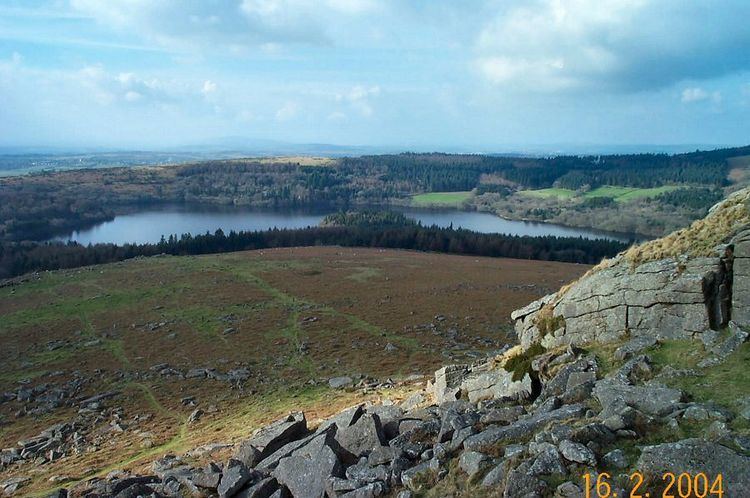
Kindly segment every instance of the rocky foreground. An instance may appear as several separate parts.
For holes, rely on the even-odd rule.
[[[706,255],[685,254],[664,257],[666,249],[641,250],[640,260],[621,256],[570,286],[513,313],[520,345],[482,363],[443,366],[427,384],[403,401],[356,405],[314,426],[299,411],[258,430],[236,446],[232,458],[196,468],[176,454],[156,459],[148,476],[119,471],[56,491],[52,496],[125,497],[286,497],[475,496],[580,498],[598,495],[604,478],[610,496],[627,496],[637,488],[645,496],[659,496],[668,484],[664,474],[705,476],[712,491],[681,491],[680,496],[712,496],[738,498],[750,496],[750,385],[740,385],[731,404],[696,398],[675,386],[675,379],[706,385],[714,368],[743,376],[750,356],[747,349],[750,301],[750,236],[747,205],[750,192],[744,192],[713,210],[708,220],[723,228],[710,236],[722,241]],[[664,352],[675,340],[687,345],[694,362],[668,357]],[[0,483],[5,494],[22,493],[23,478]],[[708,385],[718,393],[728,385]]]
[[[648,356],[640,352],[650,345],[634,339],[617,349],[616,355],[624,360],[622,367],[605,374],[594,355],[573,347],[537,355],[531,362],[532,371],[518,381],[495,361],[474,366],[453,365],[440,369],[426,391],[418,392],[400,404],[358,405],[315,427],[309,427],[303,413],[294,413],[260,430],[237,446],[233,458],[198,468],[187,465],[178,456],[168,455],[152,463],[153,475],[130,475],[120,472],[59,491],[52,496],[127,497],[145,496],[294,497],[338,497],[415,496],[434,488],[438,496],[451,493],[449,486],[440,492],[441,482],[459,481],[475,495],[514,497],[583,497],[583,474],[607,471],[612,477],[611,484],[619,497],[630,490],[629,468],[640,471],[651,489],[658,489],[665,471],[722,475],[725,497],[750,497],[750,438],[730,431],[727,424],[735,415],[750,419],[750,404],[739,416],[715,405],[684,401],[684,393],[660,384],[666,377],[692,374],[672,368],[655,374]],[[678,433],[680,425],[707,422],[706,436],[644,446],[636,452],[633,444],[654,434]],[[719,349],[735,348],[748,334],[735,328],[735,334],[715,346]]]

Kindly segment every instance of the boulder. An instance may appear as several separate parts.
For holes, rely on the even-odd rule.
[[[222,475],[222,470],[218,465],[211,463],[203,469],[195,473],[192,478],[193,484],[202,488],[217,489],[220,483]]]
[[[320,435],[326,435],[330,432],[335,432],[335,430],[329,427],[326,431],[316,434],[309,435],[300,439],[289,442],[257,463],[256,468],[263,470],[269,470],[275,468],[279,461],[283,458],[289,456],[301,448],[308,444],[315,438]]]
[[[540,497],[544,496],[548,489],[548,485],[540,479],[532,475],[529,471],[530,463],[526,462],[509,472],[505,481],[506,485],[503,494],[503,498]]]
[[[512,381],[513,373],[497,367],[488,362],[478,368],[472,369],[471,374],[464,379],[460,386],[460,391],[466,393],[467,399],[472,403],[487,399],[514,398],[525,399],[529,397],[532,390],[531,379],[527,373],[521,381]]]
[[[351,386],[354,382],[352,378],[347,376],[342,376],[340,377],[336,377],[329,379],[328,383],[331,388],[336,389],[342,389]]]
[[[723,483],[725,496],[730,497],[750,496],[750,457],[743,456],[724,446],[699,439],[687,439],[676,442],[644,447],[635,468],[642,472],[647,482],[655,487],[662,483],[662,477],[664,473],[671,472],[677,475],[681,473],[688,473],[692,475],[703,473],[708,476],[711,482],[721,473],[723,477]]]
[[[336,415],[325,420],[318,426],[317,433],[321,433],[325,431],[334,424],[339,431],[354,424],[365,412],[365,404],[360,404],[346,409]]]
[[[421,406],[425,404],[427,400],[424,394],[419,392],[413,394],[399,404],[400,408],[405,412],[408,412]]]
[[[594,467],[597,462],[594,452],[590,449],[582,444],[567,440],[565,440],[560,443],[559,448],[560,452],[567,461],[587,465]]]
[[[517,405],[519,406],[502,407],[491,410],[481,416],[480,421],[482,424],[489,425],[496,424],[505,425],[513,423],[517,421],[521,415],[525,413],[523,406]]]
[[[316,452],[302,452],[281,459],[277,467],[273,470],[272,474],[279,483],[287,487],[294,498],[324,498],[326,491],[326,483],[330,477],[343,477],[343,472],[341,462],[331,447],[323,444]]]
[[[234,454],[233,458],[243,463],[248,468],[254,468],[261,460],[261,451],[248,440],[241,442],[237,450]]]
[[[307,433],[307,426],[305,417],[302,412],[295,412],[257,431],[247,442],[261,451],[261,455],[263,459],[286,444],[302,437]]]
[[[433,459],[422,463],[408,469],[401,474],[401,479],[403,486],[412,491],[417,492],[421,491],[427,480],[432,476],[436,476],[440,468],[439,462]]]
[[[404,411],[401,407],[394,405],[376,405],[367,408],[367,412],[375,415],[379,418],[383,431],[386,440],[389,440],[398,435],[400,422],[404,415]]]
[[[471,451],[464,451],[459,458],[459,468],[471,478],[488,467],[492,465],[492,459],[487,455],[479,452]]]
[[[344,450],[357,458],[368,455],[375,447],[384,446],[386,442],[382,429],[379,417],[371,413],[367,413],[361,417],[352,425],[343,429],[336,434],[336,439]]]
[[[367,459],[363,458],[360,462],[347,468],[345,472],[346,478],[352,481],[362,483],[385,482],[391,481],[391,474],[389,469],[386,465],[370,466]]]
[[[603,456],[603,463],[606,467],[620,470],[628,468],[629,463],[625,454],[621,449],[616,449],[609,452]]]
[[[479,415],[475,412],[473,410],[462,413],[454,409],[450,409],[446,411],[442,417],[440,429],[438,436],[438,442],[448,442],[452,437],[454,432],[475,425],[479,420]]]
[[[552,447],[537,454],[528,470],[528,474],[535,476],[546,475],[567,475],[567,469],[556,448]]]
[[[387,486],[381,481],[371,483],[342,495],[341,498],[373,498],[384,495],[387,490]]]
[[[488,472],[484,477],[481,482],[481,487],[493,488],[497,488],[501,486],[505,480],[507,473],[507,464],[504,462],[497,465]]]
[[[594,388],[593,393],[602,406],[603,410],[599,417],[606,418],[629,406],[647,414],[658,416],[665,415],[673,411],[682,398],[682,391],[657,385],[647,385],[637,386],[623,385],[617,382],[606,379],[598,382]]]
[[[554,498],[584,498],[584,493],[580,486],[572,482],[568,481],[559,485],[555,490]],[[628,496],[621,493],[619,493],[612,496]]]
[[[432,388],[433,395],[436,403],[441,404],[446,401],[457,400],[460,396],[460,386],[469,373],[469,368],[465,365],[448,365],[443,367],[435,372],[435,379]]]
[[[376,446],[370,453],[368,456],[368,461],[369,465],[374,466],[388,464],[403,456],[404,452],[400,448],[387,446]]]
[[[225,468],[218,486],[217,491],[220,498],[232,498],[246,483],[250,481],[253,475],[245,466],[242,462],[230,459]]]
[[[614,354],[614,358],[619,361],[624,361],[632,356],[656,345],[658,340],[653,336],[639,336],[641,337],[636,337],[617,349]]]
[[[730,335],[727,339],[713,347],[711,350],[719,359],[724,359],[732,353],[744,343],[750,336],[747,332],[738,327],[735,322],[730,321],[728,327]]]
[[[270,498],[279,488],[278,483],[274,477],[267,477],[261,479],[250,486],[240,491],[236,494],[236,498]]]
[[[543,388],[538,400],[542,401],[553,396],[561,396],[569,387],[569,383],[570,377],[576,374],[584,372],[593,372],[595,377],[598,367],[595,358],[591,357],[585,357],[563,365],[552,374],[550,378],[543,383]],[[570,387],[575,387],[576,379],[580,382],[581,378],[574,376],[574,380]]]
[[[528,417],[508,426],[496,427],[491,427],[475,435],[469,437],[462,443],[465,449],[478,451],[491,450],[501,444],[517,442],[531,437],[535,431],[552,422],[584,416],[586,408],[579,404],[565,406],[549,412]]]

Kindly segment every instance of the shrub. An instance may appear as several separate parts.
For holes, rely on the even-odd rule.
[[[541,335],[543,337],[550,333],[551,333],[565,325],[564,317],[560,316],[553,316],[553,306],[546,305],[541,308],[536,317],[535,324]]]
[[[532,369],[531,364],[534,359],[546,351],[542,345],[537,343],[532,345],[524,352],[512,357],[506,361],[503,368],[508,372],[513,372],[512,379],[514,381],[519,381],[523,379],[526,374],[528,374],[533,378],[535,374]]]

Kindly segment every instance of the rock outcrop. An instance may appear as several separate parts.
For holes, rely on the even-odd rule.
[[[716,206],[709,217],[696,223],[712,223],[711,217],[735,216],[738,209],[745,210],[737,222],[724,229],[722,243],[708,251],[712,255],[696,255],[684,253],[668,257],[649,260],[647,256],[666,254],[664,239],[647,244],[632,254],[626,253],[604,262],[576,282],[513,312],[511,316],[520,342],[524,350],[536,342],[548,348],[571,344],[610,343],[630,338],[653,338],[658,339],[699,338],[704,332],[724,328],[731,318],[738,326],[750,326],[750,228],[746,222],[749,191],[737,196]],[[656,247],[649,253],[649,244]]]

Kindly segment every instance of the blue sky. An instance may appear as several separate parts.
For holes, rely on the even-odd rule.
[[[211,142],[222,137],[246,137],[294,142],[488,151],[513,150],[543,144],[750,144],[750,1],[741,0],[265,0],[0,0],[0,145],[55,145],[132,147],[160,147]]]

